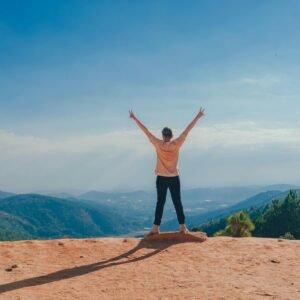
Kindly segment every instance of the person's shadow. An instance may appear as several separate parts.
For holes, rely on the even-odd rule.
[[[172,245],[184,242],[182,241],[150,241],[142,239],[141,240],[138,245],[126,252],[122,254],[112,258],[102,261],[86,265],[65,269],[44,275],[21,280],[13,282],[0,285],[0,293],[2,293],[26,287],[35,286],[49,283],[74,277],[79,276],[105,268],[111,267],[123,264],[127,264],[132,263],[149,258],[150,257],[159,253]],[[132,259],[122,260],[133,254],[139,250],[144,248],[149,249],[153,249],[153,251],[143,255],[138,256]]]

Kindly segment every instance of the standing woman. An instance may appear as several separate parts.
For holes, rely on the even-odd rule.
[[[168,189],[170,190],[171,196],[176,212],[179,225],[179,231],[185,234],[189,232],[189,231],[185,224],[185,217],[181,200],[180,182],[178,164],[180,148],[184,142],[189,132],[200,118],[204,115],[204,109],[200,108],[200,110],[194,119],[180,135],[178,138],[172,140],[173,136],[172,130],[165,126],[162,131],[162,139],[158,139],[138,120],[131,110],[129,112],[130,116],[143,131],[154,146],[156,150],[157,158],[155,173],[157,175],[156,180],[157,198],[154,221],[152,230],[147,235],[160,234],[160,226]]]

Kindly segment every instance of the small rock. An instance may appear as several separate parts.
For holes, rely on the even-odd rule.
[[[280,263],[280,261],[275,259],[274,259],[269,260],[273,263]]]
[[[15,268],[19,267],[15,264],[11,266],[11,268]]]
[[[81,258],[85,257],[81,255],[80,258]]]
[[[6,268],[5,271],[10,272],[14,269],[11,268]]]
[[[59,242],[58,245],[63,246],[65,244],[63,242]]]

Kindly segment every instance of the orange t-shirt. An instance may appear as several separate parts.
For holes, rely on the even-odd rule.
[[[179,175],[178,161],[179,159],[179,151],[181,146],[186,138],[186,134],[182,133],[179,137],[175,139],[168,142],[164,142],[163,140],[157,138],[151,134],[148,137],[150,141],[154,146],[156,150],[157,158],[155,173],[156,175],[165,176],[175,176]]]

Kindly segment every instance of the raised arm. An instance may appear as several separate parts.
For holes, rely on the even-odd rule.
[[[130,116],[130,118],[132,118],[142,130],[147,136],[151,142],[153,142],[155,138],[155,136],[143,125],[133,113],[131,109],[129,112]]]
[[[200,106],[200,110],[196,116],[192,121],[181,134],[180,136],[184,135],[186,137],[190,131],[195,125],[197,122],[204,114],[205,109],[202,109]]]

